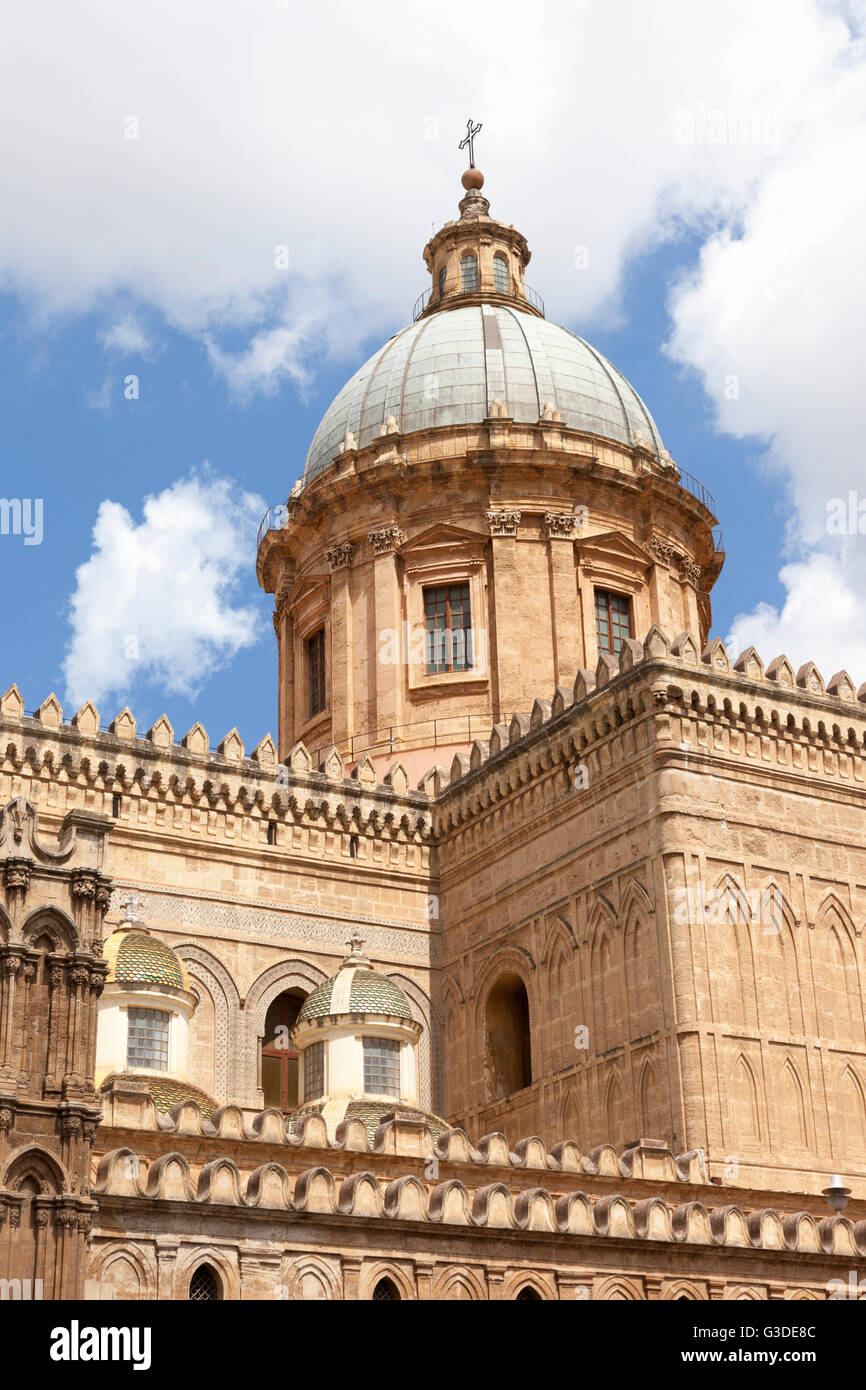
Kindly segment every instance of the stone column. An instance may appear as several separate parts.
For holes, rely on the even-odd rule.
[[[359,1297],[359,1289],[362,1260],[353,1258],[344,1258],[342,1263],[343,1285],[343,1301],[357,1301]]]
[[[50,958],[49,982],[48,1039],[45,1084],[46,1089],[54,1090],[59,1088],[62,1073],[61,1042],[66,1035],[70,1004],[68,991],[64,987],[66,971],[65,966],[59,963],[61,958],[55,955]]]
[[[326,549],[325,555],[331,575],[330,616],[329,627],[330,637],[329,650],[326,656],[330,669],[326,670],[327,701],[330,712],[333,743],[342,747],[356,730],[354,713],[355,661],[350,566],[356,549],[349,541]]]
[[[375,694],[375,726],[381,730],[391,727],[398,731],[405,716],[405,689],[408,669],[403,663],[403,654],[401,593],[397,570],[397,551],[405,539],[404,532],[395,524],[368,533],[374,555],[373,570],[374,616],[374,650],[370,657],[376,664],[369,674],[371,693]],[[388,648],[393,652],[395,645],[396,634],[396,649],[401,658],[400,665],[384,665],[379,659],[386,637],[390,638]]]
[[[301,722],[297,716],[296,702],[295,643],[294,626],[287,602],[288,590],[284,589],[278,593],[273,618],[273,623],[277,641],[278,663],[278,759],[284,758],[296,740],[295,731]]]
[[[574,550],[574,514],[547,512],[544,518],[548,540],[552,617],[554,684],[572,686],[578,669],[585,666],[577,589]]]
[[[700,621],[697,591],[701,584],[701,567],[684,557],[680,562],[680,573],[682,604],[684,618],[683,627],[694,634],[696,641],[699,641],[700,631]]]
[[[158,1236],[156,1240],[157,1268],[157,1300],[172,1300],[175,1296],[175,1278],[176,1264],[179,1242],[176,1238]]]
[[[2,961],[2,969],[4,977],[4,1026],[2,1042],[2,1052],[0,1052],[0,1066],[11,1067],[13,1063],[13,1025],[15,1010],[15,999],[16,981],[22,965],[21,955],[17,954],[7,954]]]
[[[415,1273],[417,1296],[418,1301],[433,1301],[433,1284],[434,1262],[415,1260]]]
[[[522,514],[516,510],[488,510],[487,518],[491,539],[492,563],[491,598],[490,608],[494,630],[496,663],[491,682],[495,716],[510,718],[516,712],[522,711],[524,700],[520,621],[520,587],[517,560],[517,529]]]
[[[568,1272],[570,1273],[555,1272],[555,1279],[560,1301],[591,1301],[592,1289],[592,1274],[588,1273]]]
[[[250,1300],[279,1299],[281,1283],[280,1276],[282,1255],[280,1250],[273,1247],[268,1242],[245,1241],[239,1252],[240,1297],[244,1301]]]

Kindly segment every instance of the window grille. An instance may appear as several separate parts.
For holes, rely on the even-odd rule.
[[[128,1012],[127,1067],[168,1071],[170,1014],[165,1011],[142,1008],[130,1008]]]
[[[395,1096],[400,1095],[400,1042],[396,1040],[364,1037],[363,1042],[364,1064],[364,1090],[368,1093]]]
[[[467,255],[462,258],[460,263],[461,291],[466,292],[478,290],[478,265],[476,255]]]
[[[321,1098],[324,1094],[324,1042],[315,1042],[306,1047],[303,1054],[304,1064],[304,1102]]]

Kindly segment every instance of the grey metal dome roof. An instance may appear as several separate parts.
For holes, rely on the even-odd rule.
[[[552,403],[566,426],[629,445],[638,430],[659,454],[664,445],[649,411],[628,381],[593,347],[565,328],[510,307],[479,304],[433,314],[405,328],[374,354],[339,392],[322,419],[310,447],[304,470],[305,482],[331,464],[348,430],[359,449],[371,444],[390,414],[403,434],[434,427],[479,422],[488,417],[493,399],[504,402],[506,415],[522,423],[537,423],[547,402]]]

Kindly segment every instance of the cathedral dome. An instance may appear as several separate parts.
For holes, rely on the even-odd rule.
[[[329,466],[349,433],[360,450],[372,443],[391,417],[402,434],[445,426],[479,423],[491,415],[494,399],[502,403],[502,414],[520,423],[536,423],[552,406],[564,426],[631,446],[639,434],[658,457],[664,445],[650,413],[633,387],[601,353],[575,334],[518,307],[485,303],[467,305],[421,318],[391,339],[360,368],[331,403],[315,433],[304,468],[305,483]]]
[[[162,985],[189,992],[189,979],[184,964],[171,948],[148,932],[135,930],[115,932],[105,944],[104,952],[110,966],[105,983]]]
[[[371,968],[349,964],[343,966],[337,975],[327,980],[309,995],[299,1013],[296,1026],[315,1019],[346,1014],[368,1013],[412,1020],[412,1013],[406,996],[394,982]]]

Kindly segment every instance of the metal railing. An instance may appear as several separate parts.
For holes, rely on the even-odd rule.
[[[692,475],[678,467],[677,472],[677,481],[715,515],[715,500],[712,494]]]
[[[257,543],[257,551],[261,544],[264,535],[271,530],[281,530],[286,526],[288,519],[288,510],[286,504],[276,504],[267,508],[258,530]]]
[[[437,303],[453,297],[482,294],[491,296],[491,302],[510,301],[519,306],[523,301],[529,304],[544,316],[544,302],[541,296],[531,287],[524,283],[522,295],[509,290],[499,290],[488,285],[482,286],[479,282],[474,288],[464,288],[458,281],[445,282],[441,295],[437,291],[436,298]],[[413,322],[418,320],[427,309],[435,292],[432,285],[418,297],[413,308]]]

